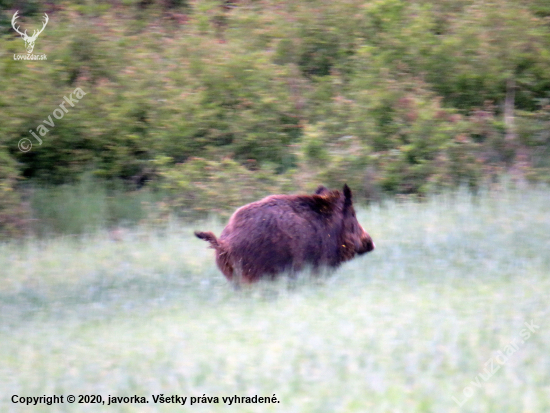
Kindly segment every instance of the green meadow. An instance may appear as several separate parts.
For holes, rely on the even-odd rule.
[[[102,230],[73,235],[39,237],[0,244],[0,412],[155,412],[160,411],[233,412],[464,412],[525,413],[550,411],[550,193],[547,187],[482,191],[475,196],[465,191],[431,197],[423,201],[393,200],[358,209],[358,219],[376,241],[376,251],[342,265],[335,273],[316,278],[303,273],[295,282],[284,278],[237,289],[227,282],[215,266],[213,252],[192,234],[194,229],[221,231],[225,222],[215,218],[192,225],[173,220],[161,228],[140,225],[114,233]],[[76,395],[77,403],[28,406],[12,403],[12,396]],[[278,404],[224,404],[222,396],[276,396]],[[108,404],[108,395],[120,397],[144,396],[148,404]],[[153,395],[188,397],[185,406],[154,402]],[[78,395],[101,395],[106,405],[78,403]],[[204,397],[219,397],[219,403],[190,403],[191,397]]]

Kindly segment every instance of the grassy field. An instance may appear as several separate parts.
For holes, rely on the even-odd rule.
[[[423,203],[393,201],[359,210],[359,220],[376,241],[376,251],[344,265],[332,276],[315,280],[305,275],[292,285],[286,279],[235,290],[215,267],[212,249],[191,235],[193,229],[221,231],[223,223],[208,221],[191,226],[174,223],[162,232],[139,228],[125,231],[116,242],[107,232],[0,244],[0,412],[110,411],[145,412],[163,411],[308,412],[550,412],[550,190],[543,188],[483,193],[476,198],[466,193],[434,197]],[[12,397],[55,395],[102,395],[106,405],[69,403],[28,407],[10,402]],[[222,396],[275,396],[279,404],[224,404]],[[185,406],[154,403],[153,394],[188,396]],[[145,396],[149,404],[108,404],[108,396]],[[190,404],[190,397],[219,396],[219,404]]]

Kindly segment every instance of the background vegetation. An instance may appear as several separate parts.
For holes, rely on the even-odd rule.
[[[473,188],[508,171],[514,178],[548,182],[550,174],[550,6],[546,0],[498,1],[453,0],[291,1],[192,1],[178,0],[64,1],[0,0],[0,232],[5,236],[41,231],[49,222],[41,220],[48,200],[76,190],[82,180],[99,182],[105,198],[130,199],[105,203],[130,205],[110,214],[107,224],[141,219],[149,209],[160,215],[170,212],[192,218],[213,211],[223,213],[268,193],[312,190],[319,183],[336,187],[347,181],[363,202],[397,194],[426,194],[463,183]],[[46,53],[48,61],[14,61],[13,54],[24,52],[23,41],[11,28],[10,19],[17,9],[23,29],[39,28],[42,13],[48,13],[51,21],[36,42],[35,53]],[[29,134],[78,86],[88,93],[38,142]],[[30,152],[20,153],[17,143],[24,137],[34,142]],[[52,229],[63,233],[83,226],[76,224]]]
[[[481,193],[475,198],[464,191],[451,196],[429,196],[425,203],[388,201],[358,210],[358,219],[376,240],[377,250],[342,266],[331,278],[312,280],[303,274],[293,285],[284,279],[234,291],[216,269],[212,251],[192,235],[192,229],[212,229],[218,234],[223,224],[215,221],[197,223],[193,226],[172,225],[161,231],[152,231],[140,226],[114,238],[105,230],[81,237],[67,236],[36,240],[14,240],[0,245],[0,411],[13,412],[103,411],[118,412],[194,411],[203,412],[404,412],[497,413],[542,412],[550,411],[549,298],[550,290],[550,232],[548,188]],[[98,394],[104,396],[146,396],[150,404],[101,407],[84,404],[24,407],[10,403],[11,395]],[[153,404],[151,394],[196,396],[277,395],[280,405],[208,405],[180,406]],[[487,382],[479,378],[480,373],[487,377],[486,362],[514,340],[519,347]],[[519,341],[526,322],[540,326],[522,345]],[[475,391],[460,408],[452,398],[462,402],[466,385]],[[481,383],[479,389],[470,383],[477,377]]]

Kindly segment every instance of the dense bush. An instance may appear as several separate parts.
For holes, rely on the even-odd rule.
[[[293,189],[289,180],[285,177],[277,174],[268,168],[251,171],[232,159],[224,159],[218,162],[195,157],[188,159],[185,163],[168,166],[173,162],[170,158],[165,157],[154,160],[159,174],[159,186],[162,191],[167,194],[166,200],[168,208],[182,212],[184,217],[189,218],[205,217],[213,213],[224,215],[242,205],[259,199],[272,193]]]
[[[337,186],[347,181],[364,201],[385,194],[422,194],[463,183],[476,187],[482,179],[507,171],[532,180],[548,180],[550,168],[549,110],[550,86],[550,9],[540,0],[485,2],[472,0],[432,1],[383,0],[336,2],[317,0],[296,2],[214,1],[135,1],[121,2],[67,2],[3,1],[0,21],[0,73],[0,159],[3,229],[22,221],[20,177],[40,185],[75,183],[86,172],[108,182],[124,181],[130,190],[143,187],[165,188],[171,195],[165,206],[193,216],[210,211],[222,211],[269,192],[309,190],[318,183]],[[11,30],[10,21],[15,9],[20,9],[22,28],[34,29],[46,11],[51,21],[37,41],[35,53],[47,53],[48,61],[14,61],[12,54],[24,52],[22,39]],[[28,132],[37,128],[78,87],[87,93],[39,142]],[[18,150],[18,141],[30,139],[34,147],[25,153]]]

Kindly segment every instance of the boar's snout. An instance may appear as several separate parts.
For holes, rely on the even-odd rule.
[[[360,255],[371,251],[375,249],[375,244],[371,237],[368,233],[364,232],[363,236],[362,236],[360,241],[360,245],[358,245],[356,249],[356,253]]]

